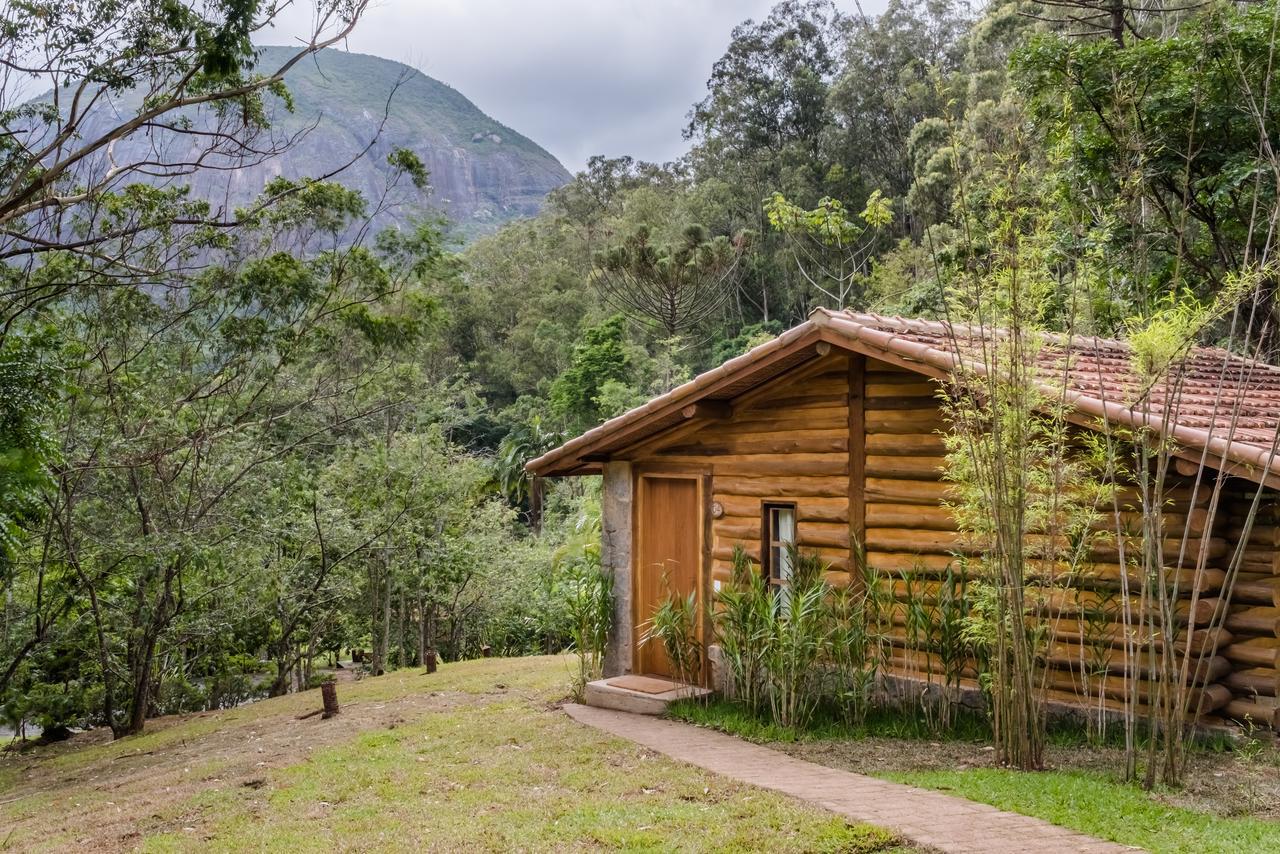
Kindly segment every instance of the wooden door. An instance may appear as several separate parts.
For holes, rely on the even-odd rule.
[[[644,475],[639,478],[638,493],[634,610],[635,672],[661,675],[671,677],[675,675],[660,642],[638,643],[649,627],[648,622],[655,608],[663,601],[673,595],[684,597],[695,591],[698,599],[700,637],[702,540],[702,513],[698,478],[655,475]]]

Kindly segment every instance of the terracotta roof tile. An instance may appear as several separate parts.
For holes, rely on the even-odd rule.
[[[1130,345],[1118,340],[1049,334],[1037,352],[1046,392],[1061,396],[1085,418],[1104,418],[1115,424],[1147,427],[1171,438],[1181,449],[1202,452],[1206,463],[1217,468],[1232,463],[1232,472],[1259,479],[1266,473],[1280,478],[1280,456],[1275,452],[1280,419],[1280,367],[1241,357],[1219,348],[1193,347],[1170,374],[1170,379],[1149,386],[1133,365]],[[977,370],[987,361],[980,357],[982,347],[1004,333],[919,319],[819,309],[804,323],[673,390],[594,429],[529,463],[528,470],[548,476],[584,470],[587,454],[606,455],[610,448],[655,433],[679,421],[679,408],[704,397],[727,399],[816,354],[808,347],[819,340],[873,356],[888,356],[931,376],[947,376],[959,362]]]
[[[1209,452],[1207,463],[1218,466],[1224,459],[1280,475],[1280,457],[1276,453],[1277,431],[1280,427],[1280,368],[1214,347],[1193,347],[1161,378],[1153,383],[1134,366],[1131,345],[1121,340],[1047,333],[1036,355],[1046,393],[1063,396],[1079,412],[1129,426],[1144,426],[1170,437],[1182,448]],[[921,362],[943,372],[953,371],[957,360],[976,370],[987,362],[981,355],[983,346],[1003,334],[998,330],[991,332],[958,324],[953,327],[943,322],[819,310],[831,327],[845,336]]]

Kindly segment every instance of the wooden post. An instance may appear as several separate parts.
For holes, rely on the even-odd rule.
[[[339,712],[339,706],[336,693],[336,682],[332,681],[328,681],[321,685],[321,689],[323,708],[322,718],[327,719],[336,716]]]
[[[850,558],[851,569],[856,572],[855,581],[861,583],[861,571],[866,548],[866,443],[865,388],[866,356],[852,352],[849,357],[848,390],[848,483]]]
[[[425,665],[427,674],[434,674],[437,670],[437,652],[433,649],[429,649],[424,653]]]
[[[491,657],[491,647],[487,644],[481,646],[482,657],[487,658]]]

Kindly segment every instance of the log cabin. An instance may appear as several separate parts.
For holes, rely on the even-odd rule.
[[[967,547],[947,506],[948,485],[943,476],[946,422],[938,384],[955,380],[958,366],[979,370],[971,356],[993,332],[940,322],[818,309],[806,322],[529,462],[528,470],[537,477],[602,475],[602,564],[614,576],[615,616],[604,673],[672,675],[659,645],[637,643],[654,606],[672,592],[694,593],[705,605],[730,581],[734,548],[742,547],[770,581],[778,582],[786,543],[822,557],[833,585],[854,583],[862,566],[891,577],[896,573],[942,576]],[[1194,348],[1178,363],[1177,382],[1147,388],[1124,341],[1050,335],[1034,357],[1059,381],[1050,392],[1069,406],[1070,418],[1083,431],[1116,426],[1157,431],[1174,449],[1164,519],[1171,554],[1200,553],[1197,571],[1180,566],[1190,623],[1201,626],[1220,610],[1204,662],[1206,682],[1198,693],[1200,714],[1280,727],[1280,455],[1276,451],[1280,406],[1280,368],[1214,348]],[[1088,600],[1115,596],[1122,567],[1113,540],[1096,548],[1087,578],[1059,607],[1046,653],[1046,692],[1053,702],[1085,704],[1080,678],[1080,620],[1070,616]],[[888,670],[904,678],[929,678],[930,663],[904,649],[890,656]],[[1123,628],[1114,624],[1101,634],[1117,649],[1124,646]],[[701,641],[714,640],[703,607]],[[1256,496],[1261,501],[1252,525],[1243,524]],[[1195,613],[1190,613],[1192,588],[1199,589]],[[1215,482],[1222,488],[1209,507]],[[1122,679],[1105,675],[1104,686]]]

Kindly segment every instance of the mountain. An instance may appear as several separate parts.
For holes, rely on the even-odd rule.
[[[511,220],[537,214],[547,193],[570,180],[570,174],[550,153],[525,136],[491,118],[458,91],[403,64],[373,56],[328,49],[298,63],[285,78],[295,105],[291,114],[275,97],[267,96],[272,118],[271,134],[278,139],[307,131],[288,151],[265,162],[229,173],[207,170],[192,177],[193,194],[235,206],[249,201],[274,176],[301,177],[322,175],[356,156],[374,138],[385,113],[387,120],[371,151],[333,179],[376,199],[384,192],[388,174],[387,155],[393,148],[408,148],[417,153],[429,170],[432,192],[425,198],[405,181],[394,209],[377,217],[380,226],[435,212],[444,212],[462,238],[486,233]],[[274,70],[295,52],[291,47],[260,47],[259,67]],[[138,137],[116,147],[120,160],[150,150],[155,140]],[[126,114],[139,106],[126,96],[113,105],[117,113]]]

